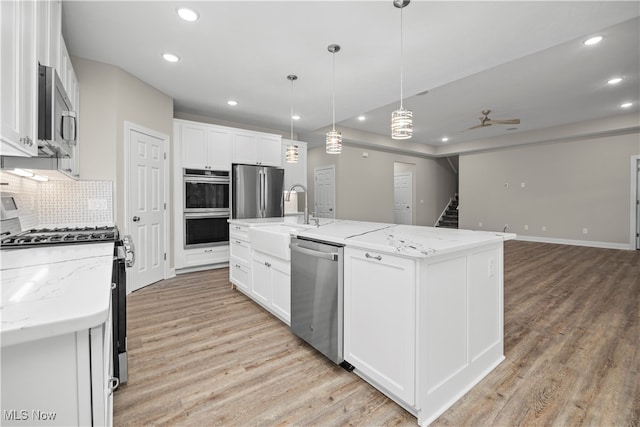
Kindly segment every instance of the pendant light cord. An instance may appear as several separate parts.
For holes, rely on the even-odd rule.
[[[293,110],[294,112],[293,105],[293,79],[291,79],[291,101],[290,120],[290,126],[291,134],[290,138],[293,142]]]
[[[332,52],[333,60],[332,81],[332,129],[335,133],[335,52],[336,51]]]
[[[400,108],[402,111],[403,107],[403,11],[404,7],[400,7],[400,57],[401,55],[400,62],[400,95],[401,99]]]

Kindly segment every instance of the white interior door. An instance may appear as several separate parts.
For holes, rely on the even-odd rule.
[[[640,158],[636,162],[636,199],[635,203],[636,215],[636,226],[635,230],[636,234],[636,249],[640,249]]]
[[[335,218],[335,168],[333,164],[328,166],[324,166],[314,169],[314,206],[315,216],[321,218]]]
[[[412,173],[408,172],[394,174],[394,223],[411,225],[413,222],[413,196]]]
[[[128,232],[132,237],[135,247],[135,265],[128,270],[127,291],[131,292],[163,279],[166,259],[165,252],[165,146],[166,140],[149,134],[137,129],[128,128],[129,152],[129,181],[127,185],[128,197],[127,219],[128,223]]]

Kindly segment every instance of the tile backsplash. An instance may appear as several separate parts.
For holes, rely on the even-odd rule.
[[[86,226],[109,225],[114,224],[113,189],[113,183],[109,181],[60,181],[38,182],[4,173],[0,173],[0,182],[8,184],[2,186],[2,191],[13,194],[16,199],[20,213],[22,230],[39,226],[56,226],[63,225]]]

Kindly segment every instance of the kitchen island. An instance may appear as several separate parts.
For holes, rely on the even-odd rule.
[[[2,283],[0,314],[2,416],[2,425],[110,425],[112,413],[111,378],[111,284],[114,243],[94,243],[88,244],[21,249],[4,249],[0,252]]]
[[[503,241],[515,238],[513,234],[338,220],[322,220],[319,226],[298,225],[276,228],[276,220],[270,218],[268,227],[264,220],[231,220],[232,227],[260,227],[263,232],[286,233],[296,237],[344,245],[343,291],[344,309],[344,359],[355,368],[353,372],[362,377],[417,417],[420,425],[428,425],[460,398],[503,360]]]

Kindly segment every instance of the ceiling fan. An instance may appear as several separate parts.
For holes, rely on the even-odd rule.
[[[488,109],[481,111],[482,117],[478,117],[481,123],[468,129],[468,130],[477,129],[475,128],[485,127],[497,124],[520,124],[520,119],[515,119],[497,120],[491,119],[487,116],[492,112]]]

